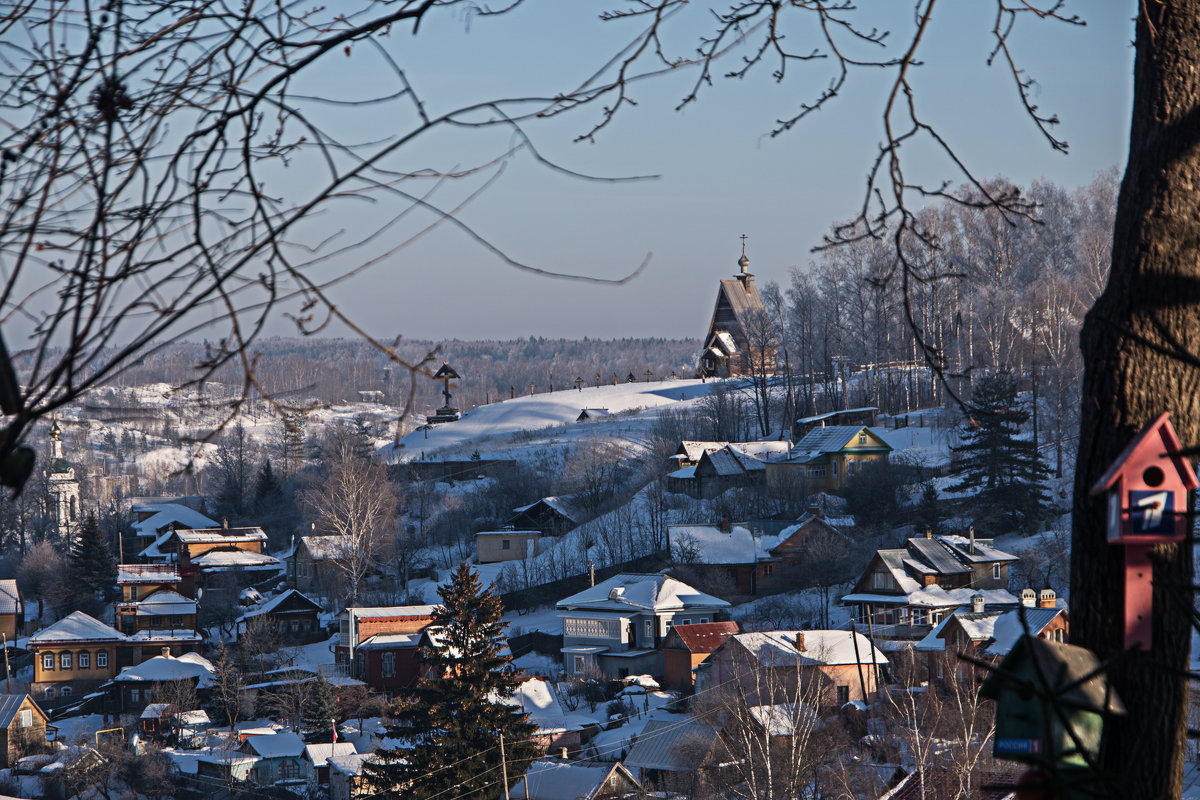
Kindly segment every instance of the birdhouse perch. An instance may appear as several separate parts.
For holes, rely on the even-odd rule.
[[[1135,437],[1091,489],[1091,495],[1107,495],[1107,542],[1125,547],[1125,642],[1128,647],[1140,645],[1148,651],[1151,646],[1152,570],[1148,549],[1155,544],[1184,541],[1187,534],[1189,493],[1200,485],[1194,469],[1182,452],[1182,446],[1169,420],[1169,415],[1164,412]]]

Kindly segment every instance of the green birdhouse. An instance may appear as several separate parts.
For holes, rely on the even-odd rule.
[[[1125,714],[1125,708],[1108,683],[1095,655],[1087,649],[1024,635],[981,685],[980,696],[997,701],[994,758],[1071,768],[1087,767],[1087,757],[1098,756],[1106,717]]]

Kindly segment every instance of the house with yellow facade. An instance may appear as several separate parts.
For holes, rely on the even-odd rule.
[[[29,638],[27,648],[34,654],[34,674],[29,693],[40,700],[52,701],[57,698],[80,697],[113,678],[118,672],[118,652],[128,641],[125,635],[81,611],[77,611],[39,631]]]
[[[887,463],[893,448],[869,427],[850,425],[815,428],[805,435],[785,454],[765,464],[767,487],[781,487],[793,485],[802,480],[815,489],[838,489],[870,463]]]

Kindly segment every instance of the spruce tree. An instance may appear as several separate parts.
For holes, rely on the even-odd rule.
[[[88,514],[80,531],[72,545],[70,553],[70,567],[74,588],[82,598],[101,601],[106,600],[115,583],[117,575],[117,565],[107,538],[100,526],[94,514]]]
[[[969,418],[962,431],[962,444],[951,449],[959,455],[958,472],[959,482],[947,488],[954,493],[972,492],[971,496],[963,499],[964,515],[973,518],[977,527],[990,534],[1018,531],[1029,533],[1035,531],[1045,515],[1049,505],[1049,496],[1043,484],[1049,473],[1039,456],[1033,442],[1023,436],[1023,427],[1030,415],[1019,406],[1017,381],[1011,370],[1005,368],[980,380],[975,387],[972,400],[968,407]]]
[[[520,680],[508,665],[512,657],[504,653],[502,603],[491,589],[482,587],[476,574],[463,562],[446,585],[439,589],[441,601],[419,654],[429,667],[428,677],[422,680],[413,696],[397,702],[387,734],[404,742],[400,748],[379,750],[379,763],[366,765],[376,785],[387,789],[382,796],[422,799],[452,793],[457,798],[492,798],[503,794],[504,787],[499,786],[502,737],[510,783],[523,773],[537,752],[530,739],[534,729],[524,712],[499,700],[511,696]]]
[[[310,742],[331,742],[337,713],[337,698],[332,686],[323,676],[319,676],[313,686],[313,690],[304,706],[305,739]]]

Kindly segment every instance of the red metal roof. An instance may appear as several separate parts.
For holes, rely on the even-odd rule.
[[[730,636],[740,632],[738,623],[731,621],[675,625],[672,630],[676,633],[686,649],[694,653],[710,653],[714,651]]]

